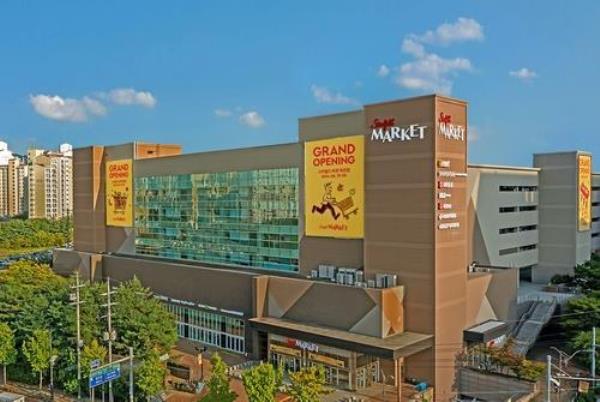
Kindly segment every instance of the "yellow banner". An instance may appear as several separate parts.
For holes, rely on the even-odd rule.
[[[361,135],[306,142],[305,146],[305,232],[307,236],[346,238],[362,238],[364,234],[364,137]]]
[[[132,184],[133,180],[132,163],[131,159],[111,161],[106,163],[106,225],[110,226],[129,227],[133,226],[133,191]]]
[[[591,224],[591,194],[592,196],[591,187],[591,156],[587,155],[579,155],[578,158],[578,231],[585,231],[590,230]]]

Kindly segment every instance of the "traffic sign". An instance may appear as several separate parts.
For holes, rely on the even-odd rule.
[[[92,370],[90,374],[89,384],[90,388],[94,388],[101,385],[119,378],[121,374],[120,364],[117,363],[107,365],[96,370]]]

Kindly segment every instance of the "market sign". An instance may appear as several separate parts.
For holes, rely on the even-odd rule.
[[[362,238],[364,234],[364,136],[349,136],[309,142],[305,142],[305,232],[307,236],[343,238]]]
[[[106,226],[130,227],[133,226],[133,208],[132,191],[133,184],[132,161],[130,158],[125,160],[120,160],[110,161],[106,163],[106,185],[105,189],[106,207]]]
[[[438,130],[440,135],[447,139],[454,140],[464,141],[465,137],[466,131],[464,126],[453,123],[451,115],[446,114],[441,112],[438,118]]]
[[[592,164],[590,155],[578,155],[578,231],[585,231],[590,230],[591,226],[591,164]]]
[[[370,126],[371,132],[371,141],[389,142],[400,141],[423,140],[425,136],[425,130],[427,126],[416,124],[412,124],[404,127],[400,127],[395,124],[395,118],[391,118],[381,119],[375,118]]]

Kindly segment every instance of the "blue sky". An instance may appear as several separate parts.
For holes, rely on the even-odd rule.
[[[582,148],[600,156],[600,142],[595,117],[598,113],[600,82],[600,2],[594,1],[383,1],[158,1],[59,1],[53,2],[3,1],[0,9],[0,136],[13,151],[22,152],[29,146],[56,147],[63,141],[77,146],[128,142],[133,140],[181,143],[186,152],[296,141],[298,117],[350,110],[362,104],[429,93],[437,89],[470,102],[469,119],[477,138],[469,144],[471,162],[531,165],[531,153]],[[417,46],[406,47],[407,39]]]

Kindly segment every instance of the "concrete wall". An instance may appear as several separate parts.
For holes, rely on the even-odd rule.
[[[593,252],[600,251],[600,174],[592,174],[592,213],[591,248]]]
[[[472,165],[468,170],[469,202],[469,238],[471,239],[469,247],[469,260],[479,264],[500,267],[515,267],[519,268],[536,266],[538,262],[538,248],[539,238],[538,227],[539,223],[538,214],[538,169],[479,165]],[[534,211],[520,211],[520,207],[536,207]],[[516,212],[501,212],[501,208],[516,208]],[[522,248],[535,245],[535,249],[530,250]],[[508,188],[515,188],[514,191],[506,191]],[[525,190],[529,186],[533,191]]]
[[[533,273],[533,282],[544,283],[548,281],[556,274],[572,274],[575,266],[588,260],[591,252],[591,235],[590,230],[579,232],[577,219],[578,211],[577,199],[578,193],[578,172],[577,157],[581,154],[589,155],[588,153],[577,151],[534,155],[534,166],[540,168],[539,183],[539,266]]]
[[[466,368],[460,368],[460,393],[472,398],[493,402],[502,402],[510,400],[519,400],[526,396],[532,397],[541,393],[542,389],[539,383],[534,383],[496,374],[489,374]],[[522,400],[525,401],[530,399],[528,398]]]

